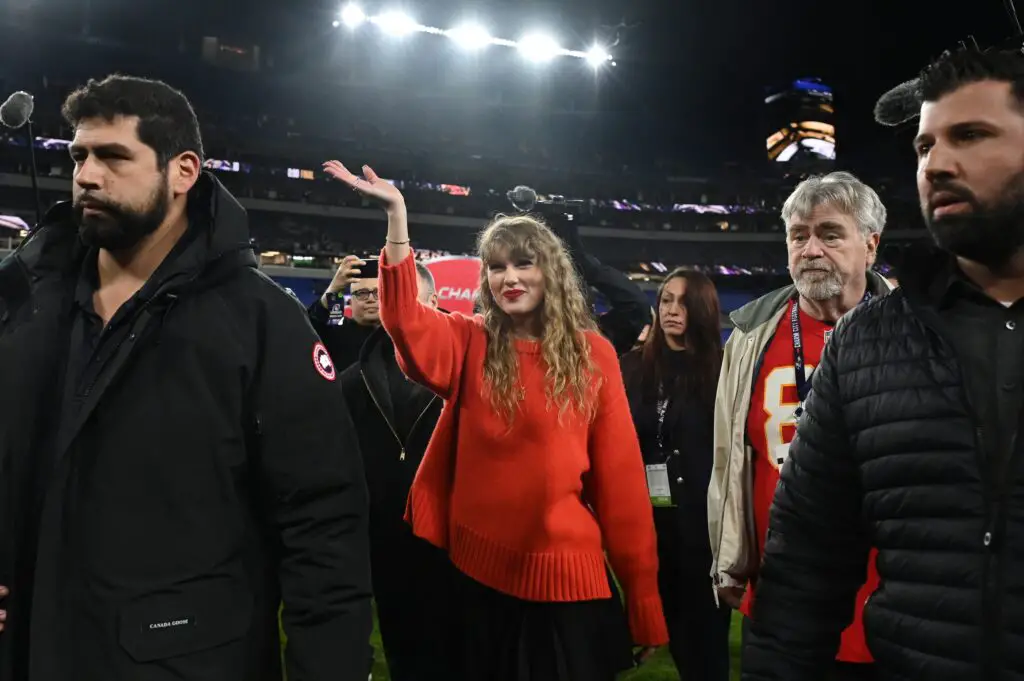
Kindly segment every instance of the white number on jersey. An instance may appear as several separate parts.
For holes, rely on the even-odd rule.
[[[798,401],[791,402],[783,400],[785,392],[795,393],[796,386],[794,366],[777,366],[766,378],[763,399],[764,409],[768,416],[765,423],[765,436],[770,462],[779,471],[789,454],[790,439],[784,437],[784,427],[796,427],[797,419],[794,413],[799,405]],[[805,365],[805,374],[809,381],[814,369],[814,365]]]

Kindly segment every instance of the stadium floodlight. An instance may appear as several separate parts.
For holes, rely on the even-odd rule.
[[[354,28],[360,25],[366,20],[366,16],[362,9],[357,5],[353,4],[348,4],[343,9],[341,13],[341,20],[348,28]],[[338,26],[336,21],[335,26]]]
[[[608,62],[612,59],[611,55],[603,48],[595,44],[586,54],[586,59],[591,66],[597,68]]]
[[[562,52],[561,48],[553,38],[547,35],[541,34],[532,34],[526,36],[518,42],[518,47],[521,53],[529,60],[535,62],[544,62],[549,61]]]
[[[537,63],[549,61],[556,57],[570,57],[588,61],[596,68],[605,63],[615,64],[610,54],[598,45],[587,51],[574,50],[562,48],[551,36],[541,33],[530,34],[518,41],[491,36],[483,27],[473,23],[466,23],[447,30],[418,23],[406,13],[394,10],[375,16],[367,16],[358,5],[351,3],[343,8],[340,18],[332,23],[336,27],[343,23],[348,27],[354,28],[365,22],[374,24],[387,34],[400,37],[415,33],[423,33],[445,36],[466,50],[478,50],[490,45],[514,48],[521,52],[524,58]]]
[[[491,36],[482,26],[475,24],[463,24],[447,31],[446,34],[462,48],[472,50],[478,50],[491,44],[492,40]]]
[[[387,34],[395,36],[404,36],[419,29],[419,26],[411,16],[399,11],[390,11],[370,19],[377,25]]]

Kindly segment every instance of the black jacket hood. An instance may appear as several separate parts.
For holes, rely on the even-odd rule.
[[[188,195],[189,230],[183,238],[188,240],[173,262],[161,268],[160,278],[168,284],[164,290],[180,288],[188,284],[201,284],[208,276],[223,268],[256,267],[258,263],[251,248],[246,211],[215,176],[204,170]],[[24,268],[33,276],[52,274],[70,275],[77,272],[89,250],[80,240],[70,201],[63,201],[53,206],[14,255]]]

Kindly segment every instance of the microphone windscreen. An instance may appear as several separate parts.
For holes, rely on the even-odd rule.
[[[537,200],[537,196],[536,191],[529,187],[521,185],[519,185],[507,193],[508,198],[517,209],[524,211],[528,211],[532,210]]]
[[[513,193],[519,201],[530,201],[536,199],[536,191],[527,186],[520,185],[513,188]]]
[[[915,78],[900,84],[891,89],[879,98],[874,108],[874,118],[879,124],[891,127],[899,126],[917,117],[920,112],[921,100],[919,79]]]
[[[0,107],[0,123],[7,127],[15,129],[22,127],[29,121],[34,109],[34,101],[32,96],[26,92],[19,91],[12,94]]]

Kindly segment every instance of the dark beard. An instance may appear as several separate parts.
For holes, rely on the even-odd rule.
[[[939,247],[955,255],[977,263],[993,271],[1004,269],[1013,257],[1024,248],[1024,172],[1013,177],[1001,193],[996,203],[985,207],[973,196],[962,190],[955,192],[960,199],[970,204],[971,213],[945,216],[937,220],[932,219],[932,211],[930,207],[925,211],[925,220],[936,243]]]
[[[166,180],[166,175],[163,175],[145,207],[141,210],[105,201],[89,196],[88,200],[91,205],[100,207],[104,210],[103,214],[86,216],[81,202],[84,197],[79,197],[73,208],[81,239],[87,246],[96,247],[113,253],[132,249],[159,228],[168,214],[170,206],[170,195]]]

